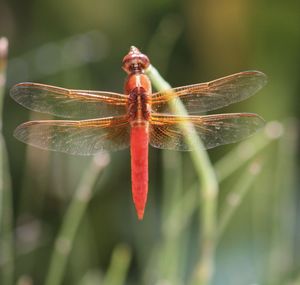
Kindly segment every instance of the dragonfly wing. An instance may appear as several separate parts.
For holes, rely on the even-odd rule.
[[[256,93],[259,90],[266,84],[267,78],[264,73],[257,71],[245,71],[218,79],[209,82],[180,87],[155,93],[151,96],[153,111],[159,113],[172,113],[168,105],[170,100],[174,98],[180,98],[188,113],[193,114],[199,114],[220,108],[245,99]]]
[[[125,115],[126,109],[127,96],[122,94],[100,91],[96,91],[74,90],[41,84],[35,83],[21,83],[16,85],[11,89],[10,94],[13,99],[23,106],[31,110],[55,115],[67,118],[75,118],[79,119],[101,117]]]
[[[185,117],[169,115],[152,114],[151,120],[150,139],[150,144],[155,147],[164,149],[179,150],[186,151],[191,150],[185,139],[183,132],[182,124],[193,124],[195,130],[197,134],[201,139],[206,149],[209,149],[217,146],[236,142],[248,137],[254,133],[264,125],[264,120],[256,114],[244,113],[234,113],[230,114],[223,114],[203,116],[187,116]]]
[[[100,119],[76,121],[59,120],[29,121],[17,127],[14,133],[15,137],[21,141],[42,149],[64,152],[69,154],[80,155],[92,155],[105,150],[117,150],[129,147],[130,127],[126,116],[121,117],[107,118]]]

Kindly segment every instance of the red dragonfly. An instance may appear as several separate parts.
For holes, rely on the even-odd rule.
[[[148,57],[132,46],[129,52],[123,59],[123,68],[128,74],[123,94],[101,91],[74,90],[35,83],[21,83],[14,86],[11,90],[11,97],[26,108],[67,118],[82,119],[80,120],[43,120],[26,122],[17,127],[14,134],[19,140],[39,148],[63,152],[75,155],[92,155],[105,150],[111,151],[123,149],[130,146],[131,156],[131,168],[132,190],[133,199],[139,220],[143,219],[144,211],[146,204],[148,188],[148,145],[158,148],[184,151],[189,150],[181,130],[180,123],[190,121],[207,149],[221,145],[236,142],[249,136],[263,126],[264,122],[262,118],[255,114],[247,113],[238,113],[207,115],[199,115],[209,111],[214,110],[245,99],[254,94],[266,84],[266,76],[262,72],[254,71],[242,72],[208,82],[174,88],[170,90],[152,93],[150,80],[144,72],[150,64]],[[190,116],[180,116],[171,114],[168,104],[174,97],[180,98]]]

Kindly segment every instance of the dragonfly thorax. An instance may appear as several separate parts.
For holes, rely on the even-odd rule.
[[[128,114],[131,122],[138,121],[147,121],[149,120],[150,112],[150,108],[148,100],[148,96],[146,90],[142,87],[137,87],[130,91],[128,102]]]

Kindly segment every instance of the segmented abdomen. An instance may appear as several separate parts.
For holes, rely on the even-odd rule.
[[[139,220],[143,219],[144,212],[147,199],[148,187],[148,153],[149,131],[148,122],[141,123],[133,123],[131,129],[131,169],[132,187],[132,191],[133,199],[138,216]]]

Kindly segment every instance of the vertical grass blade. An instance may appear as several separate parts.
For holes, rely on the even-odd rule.
[[[1,130],[0,139],[0,256],[2,263],[0,274],[0,283],[4,285],[12,285],[14,281],[14,245],[12,223],[13,223],[12,210],[12,192],[9,169],[8,158],[5,142]],[[5,91],[8,45],[8,40],[5,38],[0,38],[0,113],[0,127],[2,127],[2,109]]]
[[[89,166],[84,173],[76,191],[64,217],[60,231],[57,238],[56,237],[55,245],[50,262],[49,270],[47,275],[45,285],[58,285],[62,283],[64,273],[70,253],[72,249],[74,239],[83,216],[93,193],[94,185],[99,175],[109,162],[109,158],[108,154],[104,153],[93,158]]]
[[[197,135],[191,123],[182,123],[182,129],[187,143],[193,151],[191,153],[191,157],[199,180],[200,186],[199,190],[202,204],[200,216],[200,223],[202,236],[199,240],[201,250],[199,262],[196,266],[192,279],[192,284],[203,285],[207,285],[211,283],[214,270],[215,240],[217,229],[217,204],[218,186],[217,179],[207,153],[204,149],[203,145],[200,139]],[[171,89],[170,85],[164,80],[153,66],[150,66],[146,71],[156,89],[160,91]],[[181,115],[188,115],[180,100],[171,100],[170,103],[173,113]]]
[[[124,245],[118,245],[114,250],[111,259],[110,265],[104,278],[102,282],[100,283],[103,285],[120,285],[124,284],[127,274],[129,266],[131,259],[131,252],[128,246]]]
[[[297,245],[295,241],[297,225],[297,187],[297,158],[299,138],[298,135],[298,124],[290,119],[284,125],[284,136],[279,140],[277,149],[276,164],[272,188],[274,204],[272,209],[271,232],[269,243],[270,245],[268,267],[266,278],[268,284],[283,284],[289,278],[294,267],[297,271],[297,266],[293,254],[297,249]],[[300,284],[300,279],[294,284]]]

